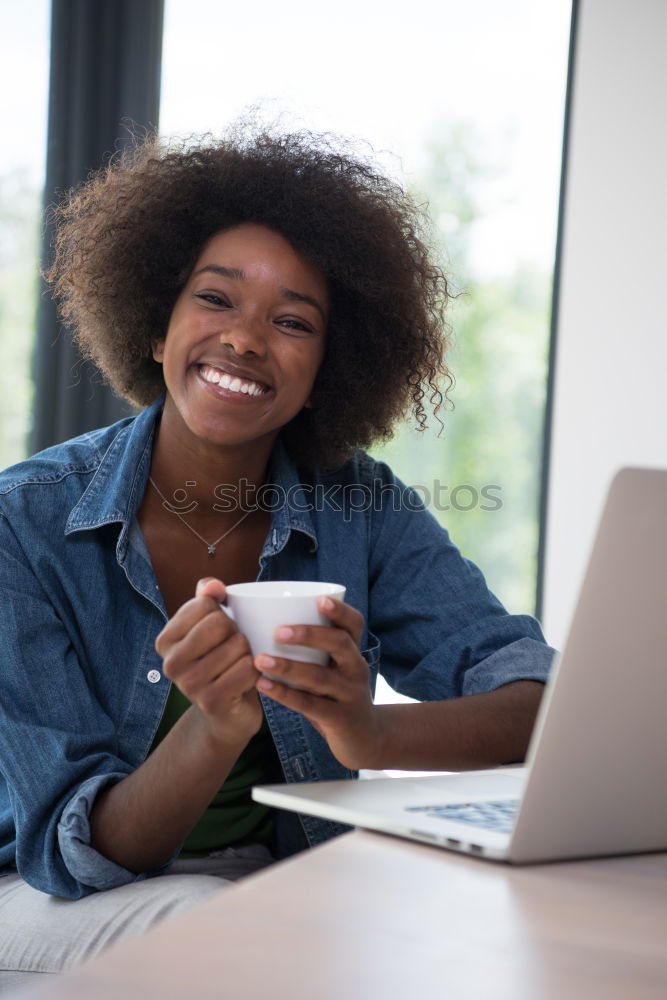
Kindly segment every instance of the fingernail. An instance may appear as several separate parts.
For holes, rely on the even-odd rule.
[[[257,683],[257,689],[264,691],[268,691],[274,688],[274,683],[266,678],[261,678]]]
[[[284,626],[277,629],[276,634],[276,638],[279,640],[288,640],[292,638],[294,634],[294,629]]]
[[[320,600],[320,608],[323,610],[330,611],[334,609],[334,603],[332,599],[328,597],[322,597]]]
[[[255,659],[256,665],[261,668],[272,668],[276,666],[276,660],[272,657],[267,654],[259,654]]]

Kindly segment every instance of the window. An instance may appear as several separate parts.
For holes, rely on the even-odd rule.
[[[3,28],[0,40],[0,97],[4,141],[0,146],[0,468],[26,457],[32,396],[31,363],[39,289],[38,282],[42,225],[41,218],[46,149],[49,49],[49,0],[32,0],[22,5],[8,5],[3,12]]]
[[[205,0],[166,0],[161,127],[165,135],[214,132],[256,104],[268,119],[358,137],[370,142],[386,168],[429,204],[444,265],[459,295],[449,316],[454,338],[449,361],[458,382],[452,394],[455,409],[444,413],[444,432],[432,418],[430,431],[421,435],[405,426],[390,444],[374,450],[407,482],[416,487],[465,554],[481,566],[492,588],[512,612],[534,608],[541,454],[552,277],[554,260],[571,4],[565,0],[505,0],[501,5],[493,0],[416,0],[407,7],[392,0],[341,0],[334,8],[293,0],[277,5],[266,0],[255,2],[251,21],[242,6]]]

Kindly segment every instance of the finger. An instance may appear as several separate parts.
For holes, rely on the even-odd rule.
[[[311,625],[286,625],[278,628],[274,634],[276,640],[280,643],[310,647],[327,652],[334,661],[338,667],[345,669],[352,666],[359,656],[358,646],[348,632],[338,627]]]
[[[341,682],[340,674],[329,667],[311,662],[305,662],[263,654],[259,654],[254,660],[255,668],[262,672],[266,671],[279,682],[284,680],[302,690],[324,697],[332,698],[338,700],[344,700],[345,695],[344,686]]]
[[[224,601],[226,594],[226,589],[224,584],[220,579],[212,577],[207,577],[199,580],[196,586],[195,596],[210,596],[219,604]]]
[[[218,600],[209,596],[197,596],[184,603],[167,623],[157,637],[155,643],[155,649],[162,656],[171,645],[180,641],[193,629],[195,625],[209,615],[214,614],[222,615]],[[225,615],[224,620],[231,623],[230,617]],[[235,626],[230,630],[235,632]]]
[[[165,672],[170,676],[174,665],[178,668],[180,664],[188,664],[201,658],[238,635],[244,644],[244,650],[248,648],[247,640],[237,629],[233,622],[216,605],[215,609],[194,623],[188,631],[178,639],[172,639],[169,635],[166,639],[158,637],[158,652],[162,655]]]
[[[317,602],[318,610],[335,625],[342,628],[350,634],[358,647],[362,636],[365,622],[362,614],[350,605],[327,596],[319,597]]]
[[[256,672],[253,665],[252,656],[249,654],[243,657],[214,681],[204,686],[196,695],[197,703],[201,710],[210,716],[220,718],[228,714],[235,704],[242,702],[245,696],[252,692],[256,696]]]
[[[335,701],[298,689],[264,677],[260,677],[256,684],[258,691],[285,706],[303,715],[312,722],[324,724],[339,711],[338,705]]]
[[[185,696],[207,713],[213,713],[222,702],[228,704],[239,699],[256,685],[256,675],[251,654],[247,653],[232,661],[222,665],[219,655],[211,654],[199,661],[193,668],[174,681]]]

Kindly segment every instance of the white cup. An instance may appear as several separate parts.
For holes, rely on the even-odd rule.
[[[330,621],[318,610],[316,602],[320,596],[329,596],[338,600],[344,600],[346,588],[342,585],[309,581],[264,581],[229,585],[226,589],[226,603],[221,607],[235,622],[238,628],[248,639],[253,655],[261,653],[306,662],[326,664],[329,658],[328,652],[304,646],[276,642],[274,636],[276,629],[284,625],[331,625]]]

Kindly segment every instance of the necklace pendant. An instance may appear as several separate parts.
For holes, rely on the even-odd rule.
[[[252,508],[246,511],[238,521],[222,535],[212,543],[208,543],[206,539],[195,530],[185,519],[178,510],[175,509],[164,496],[150,475],[148,480],[161,499],[165,509],[174,513],[187,529],[203,543],[207,546],[207,550],[209,558],[213,558],[216,553],[217,545],[235,530],[256,508]]]

